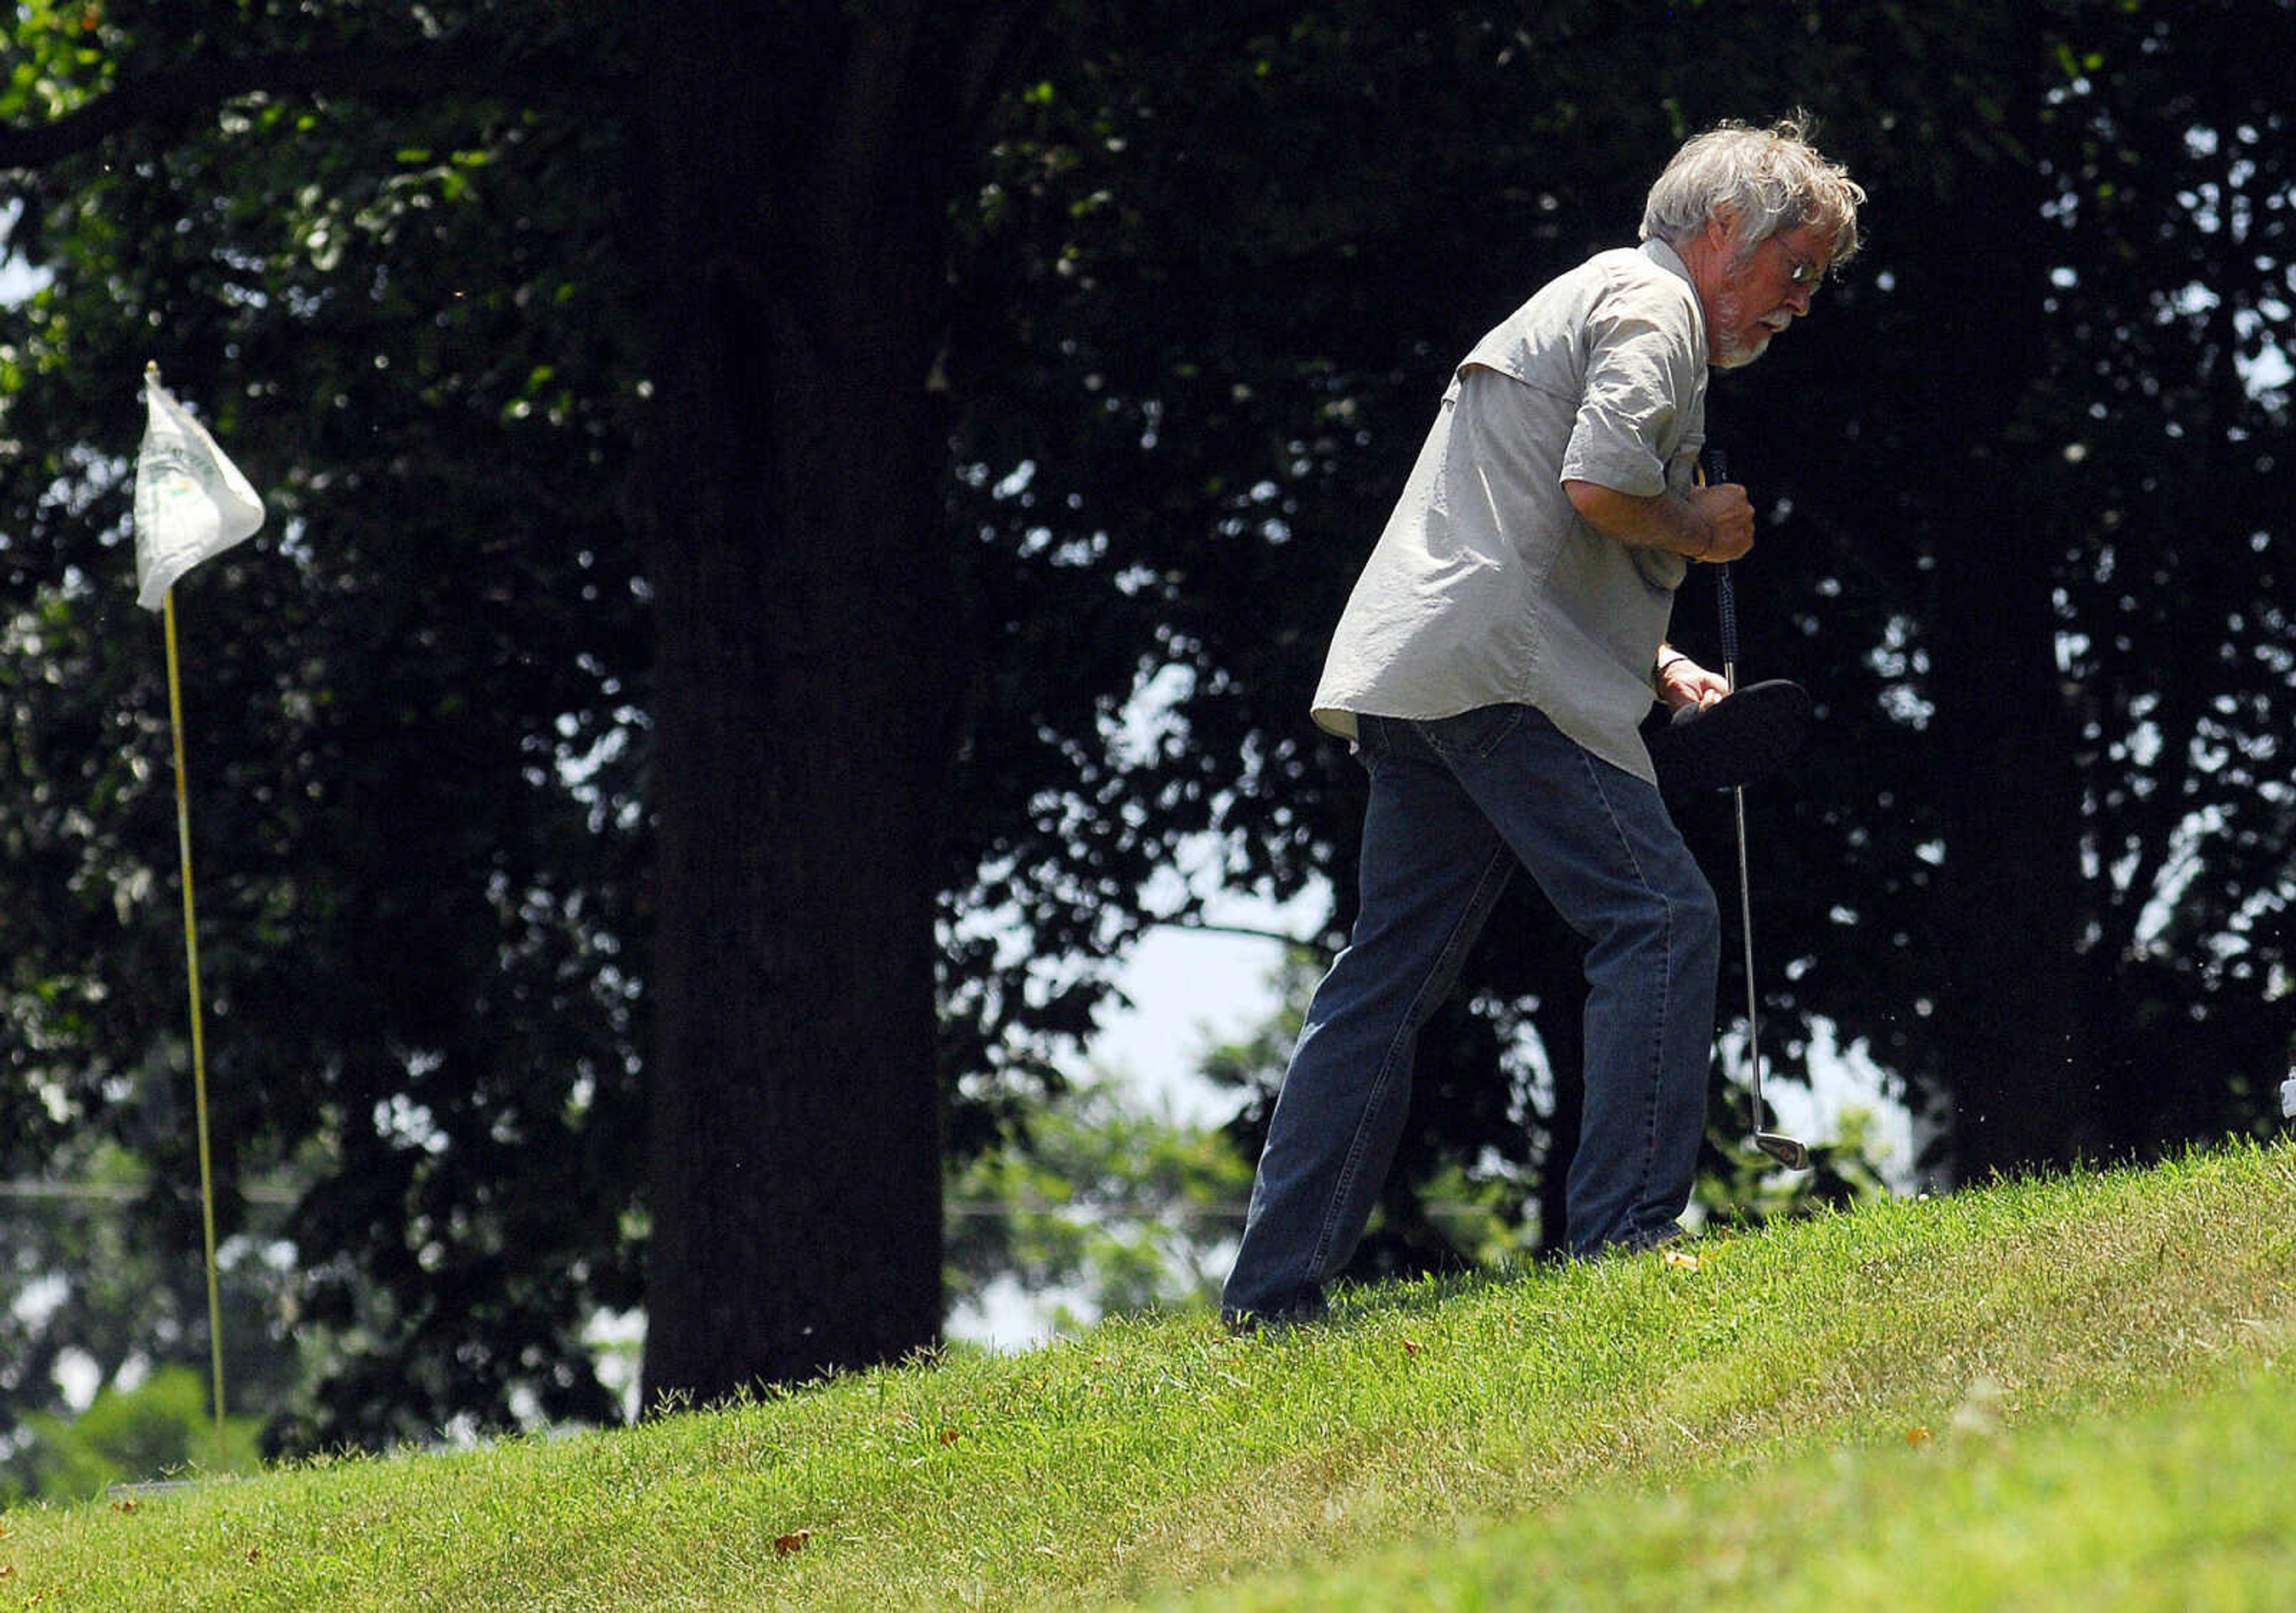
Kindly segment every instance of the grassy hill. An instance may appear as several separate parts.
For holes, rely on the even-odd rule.
[[[1276,1338],[1232,1339],[1202,1315],[1125,1321],[1014,1357],[955,1356],[624,1431],[511,1443],[467,1455],[347,1461],[112,1501],[0,1515],[0,1608],[2283,1608],[2296,1602],[2296,1156],[2286,1144],[2232,1146],[2150,1169],[2087,1173],[1877,1208],[1694,1246],[1694,1263],[1650,1255],[1475,1281],[1349,1294],[1324,1326]]]

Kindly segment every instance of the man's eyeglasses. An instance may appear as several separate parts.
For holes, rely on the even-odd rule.
[[[1789,282],[1797,288],[1815,290],[1824,282],[1824,272],[1818,265],[1804,258],[1785,243],[1782,237],[1776,237],[1782,250],[1790,261]]]

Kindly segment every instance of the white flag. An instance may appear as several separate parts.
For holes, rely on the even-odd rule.
[[[135,469],[135,522],[139,605],[160,610],[173,583],[198,563],[242,542],[261,526],[265,513],[259,495],[208,433],[160,383],[155,370],[146,373],[147,427]]]

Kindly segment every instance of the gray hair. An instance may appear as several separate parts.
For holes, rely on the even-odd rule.
[[[1640,235],[1681,249],[1718,217],[1731,216],[1737,223],[1737,250],[1742,254],[1774,234],[1816,223],[1834,235],[1832,264],[1838,266],[1853,256],[1858,246],[1857,211],[1866,195],[1841,166],[1828,161],[1808,142],[1808,114],[1799,112],[1761,130],[1733,119],[1692,139],[1679,150],[1649,192]]]

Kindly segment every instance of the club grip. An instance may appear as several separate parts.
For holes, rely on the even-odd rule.
[[[1715,567],[1721,643],[1725,666],[1734,671],[1738,656],[1738,635],[1734,592],[1729,562]],[[1721,449],[1710,447],[1703,452],[1702,460],[1708,486],[1718,486],[1727,480],[1726,459]]]

